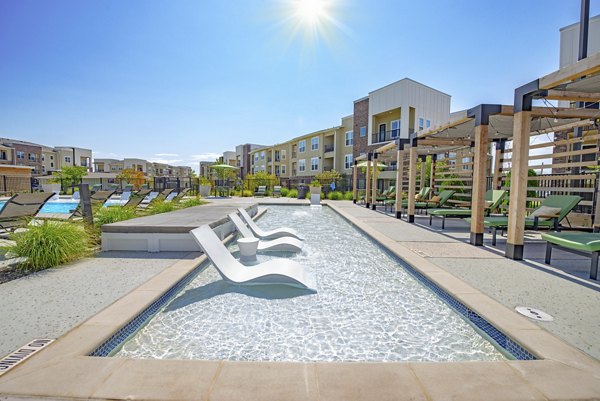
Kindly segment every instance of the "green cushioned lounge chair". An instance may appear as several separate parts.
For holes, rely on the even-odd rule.
[[[600,233],[568,232],[552,232],[548,233],[543,233],[542,237],[547,243],[545,259],[545,264],[550,264],[551,260],[552,249],[557,248],[569,252],[585,256],[591,256],[591,261],[590,278],[597,281],[599,254],[600,256]]]
[[[395,186],[390,186],[384,191],[376,197],[376,202],[384,202],[389,199],[392,195],[395,195]]]
[[[431,191],[431,187],[422,187],[417,196],[419,200],[419,201],[416,202],[423,202],[423,200],[428,200],[430,197]],[[405,208],[408,206],[408,199],[403,199],[402,203],[402,207]]]
[[[427,211],[427,209],[438,208],[442,206],[454,195],[455,191],[453,190],[443,190],[438,194],[439,200],[435,201],[430,200],[425,202],[415,202],[415,209],[423,209]]]
[[[428,225],[432,225],[433,216],[442,218],[442,229],[445,229],[445,219],[454,217],[457,218],[462,218],[471,217],[472,211],[470,208],[451,208],[447,209],[435,209],[429,210],[430,220]],[[493,211],[498,208],[500,204],[504,199],[507,193],[507,190],[488,190],[485,194],[486,207],[485,208],[485,214],[488,215]]]
[[[264,197],[266,194],[266,186],[258,186],[254,193],[254,197]]]
[[[542,207],[550,207],[561,209],[555,216],[529,217],[525,217],[525,227],[536,230],[540,228],[552,229],[559,230],[559,224],[572,210],[582,199],[579,195],[550,195],[542,201],[540,205],[536,210]],[[484,218],[484,227],[492,229],[492,245],[496,245],[497,229],[505,230],[508,226],[508,216],[494,216]],[[465,220],[470,222],[470,218]]]

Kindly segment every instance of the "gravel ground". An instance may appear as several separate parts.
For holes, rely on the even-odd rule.
[[[82,322],[179,260],[185,258],[191,258],[190,254],[183,252],[148,253],[138,252],[104,252],[93,258],[89,258],[64,266],[43,271],[0,284],[0,356],[10,353],[30,340],[37,338],[57,338],[76,325]]]

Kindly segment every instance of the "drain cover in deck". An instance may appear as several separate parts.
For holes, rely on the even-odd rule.
[[[521,314],[529,318],[540,321],[553,321],[554,319],[552,316],[545,312],[538,309],[533,308],[524,306],[518,306],[514,309]]]

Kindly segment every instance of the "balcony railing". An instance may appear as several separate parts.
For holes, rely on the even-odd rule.
[[[398,138],[400,134],[400,130],[398,129],[394,129],[396,130],[392,130],[384,132],[377,132],[372,134],[372,143],[377,143],[386,142],[394,140]]]
[[[334,145],[325,145],[324,148],[325,153],[332,152],[334,151],[335,147]]]
[[[292,158],[296,158],[297,157],[297,153],[298,152],[294,151],[292,153]]]

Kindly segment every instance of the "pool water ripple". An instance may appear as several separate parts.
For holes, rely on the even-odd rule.
[[[139,358],[268,361],[433,361],[500,360],[506,358],[493,345],[479,334],[457,314],[399,265],[397,261],[334,212],[327,208],[271,206],[257,224],[266,229],[284,225],[296,228],[305,239],[305,250],[300,254],[290,257],[308,267],[317,280],[317,294],[282,286],[236,286],[225,283],[210,264],[171,302],[117,352],[115,356]],[[282,256],[259,255],[259,262]],[[238,250],[234,241],[229,250]]]

